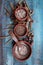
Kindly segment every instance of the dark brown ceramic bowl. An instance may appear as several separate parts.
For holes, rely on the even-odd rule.
[[[14,14],[18,21],[19,19],[20,23],[21,21],[25,21],[28,17],[28,12],[26,8],[24,7],[18,7],[15,11],[15,13]]]
[[[19,60],[19,61],[24,61],[27,60],[31,56],[31,53],[32,53],[31,45],[27,42],[26,41],[19,41],[18,43],[22,44],[23,45],[23,48],[22,47],[18,47],[15,43],[14,47],[13,46],[12,53],[13,53],[13,57],[16,58],[17,60]],[[23,50],[20,50],[20,48]],[[23,49],[24,48],[24,49]]]
[[[28,31],[25,25],[23,24],[19,24],[15,26],[14,31],[15,35],[18,37],[22,37],[26,36]]]

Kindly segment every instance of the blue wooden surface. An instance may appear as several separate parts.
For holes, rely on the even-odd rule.
[[[12,45],[10,41],[9,44],[6,44],[6,41],[11,37],[9,37],[5,39],[3,39],[2,43],[3,41],[3,65],[43,65],[43,0],[26,0],[26,2],[31,9],[33,9],[34,13],[32,17],[34,21],[34,22],[32,26],[33,31],[34,35],[34,43],[32,49],[32,55],[29,59],[24,62],[21,62],[17,61],[14,57],[13,59],[12,52]],[[6,0],[2,0],[1,11],[0,9],[1,13],[1,17],[0,18],[2,20],[0,20],[2,24],[2,29],[7,26],[6,25],[6,24],[11,23],[12,23],[12,22],[9,17],[6,16],[5,13],[4,7],[7,6],[5,7],[9,7],[7,8],[11,11],[10,7],[9,6],[9,1],[15,3],[15,1],[16,1],[16,4],[18,0]],[[4,30],[6,31],[2,30],[2,33],[3,35],[7,35],[8,34],[8,30]]]

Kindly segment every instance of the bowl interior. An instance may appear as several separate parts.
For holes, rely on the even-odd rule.
[[[24,36],[26,34],[27,30],[27,28],[23,25],[17,25],[15,28],[14,33],[19,36]]]

